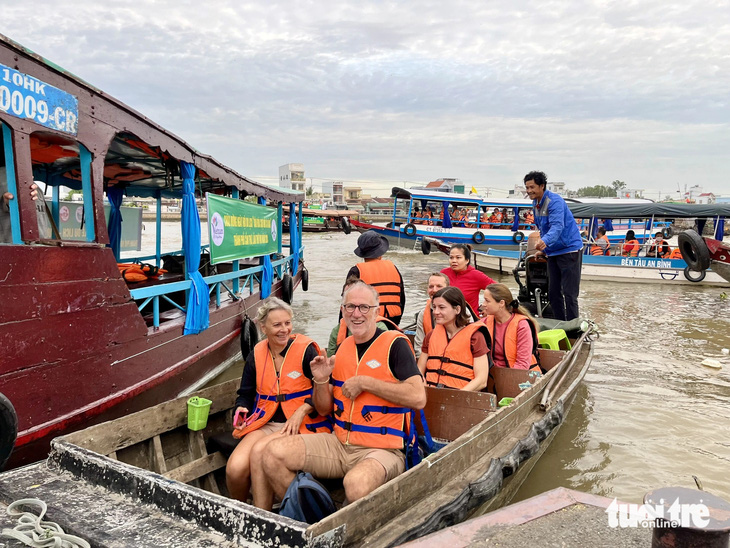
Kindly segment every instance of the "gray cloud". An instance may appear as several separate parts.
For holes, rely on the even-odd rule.
[[[195,145],[249,176],[275,176],[278,164],[303,161],[308,177],[375,181],[366,187],[385,191],[395,180],[426,181],[441,176],[459,177],[476,187],[511,187],[529,169],[539,168],[574,188],[622,179],[634,188],[659,189],[697,183],[717,193],[725,189],[729,112],[726,89],[730,86],[730,12],[727,1],[670,3],[653,0],[623,3],[519,0],[508,6],[495,2],[259,2],[137,2],[133,8],[110,7],[86,1],[36,1],[26,7],[0,0],[3,32],[149,116]]]

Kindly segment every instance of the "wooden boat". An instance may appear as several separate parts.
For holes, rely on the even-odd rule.
[[[358,212],[349,210],[323,210],[307,208],[302,208],[302,232],[336,232],[341,231],[347,234],[351,233],[351,228],[350,219],[359,216]],[[285,223],[284,232],[288,232],[288,223]]]
[[[469,244],[476,250],[486,251],[490,249],[515,249],[535,231],[534,225],[524,223],[524,212],[532,210],[532,201],[525,199],[484,199],[476,195],[467,195],[420,190],[416,191],[393,187],[391,196],[395,199],[392,221],[384,225],[353,221],[353,226],[360,231],[373,230],[388,238],[391,244],[416,249],[424,238],[435,238],[449,245],[460,244]],[[616,222],[609,237],[612,244],[617,244],[624,240],[626,231],[639,227],[644,228],[645,223],[636,223],[628,216],[613,216]],[[600,200],[566,199],[569,207],[592,204],[630,205],[642,205],[653,202],[649,200]],[[430,208],[437,212],[449,212],[443,220],[437,217],[430,219],[431,224],[424,224],[421,218],[416,217],[416,211]],[[494,223],[486,217],[490,209],[497,208],[503,211],[509,211],[512,221]],[[461,221],[450,217],[453,207],[467,210],[467,219]],[[398,215],[398,199],[407,203],[405,215]],[[664,223],[652,223],[651,228],[664,228]],[[640,235],[636,237],[643,243],[644,237]],[[587,228],[585,223],[580,225],[581,230]]]
[[[195,283],[201,252],[200,235],[194,236],[197,212],[193,193],[222,194],[241,199],[252,195],[276,208],[272,237],[280,233],[285,206],[301,208],[302,194],[273,189],[245,177],[205,155],[138,112],[0,34],[0,149],[2,181],[16,198],[9,203],[11,241],[0,245],[0,390],[14,406],[1,410],[0,424],[13,424],[16,413],[18,434],[11,466],[46,457],[52,437],[153,405],[194,389],[241,353],[242,320],[255,313],[261,298],[264,256],[250,257],[256,264],[233,260],[216,265],[216,272],[201,265],[204,289]],[[118,267],[119,251],[110,238],[117,224],[104,220],[104,197],[113,194],[121,200],[122,194],[156,198],[158,239],[154,255],[124,258],[162,266],[160,209],[161,197],[191,199],[182,211],[193,231],[183,237],[183,250],[173,252],[184,264],[178,270],[137,283],[126,283]],[[272,293],[283,296],[305,276],[298,242],[285,253],[280,240],[273,255]],[[83,191],[81,242],[66,239],[55,229],[64,211],[59,205],[61,187]],[[185,324],[189,318],[187,293],[199,296],[200,309],[209,311],[208,328],[186,335]],[[54,193],[40,216],[30,194],[34,180]],[[0,447],[1,462],[10,448]],[[54,229],[45,235],[43,222]],[[195,179],[185,179],[184,173],[195,173]]]
[[[368,495],[310,526],[225,498],[225,456],[209,443],[214,436],[230,429],[237,380],[209,388],[199,394],[213,401],[206,429],[192,433],[187,427],[186,398],[181,398],[53,440],[49,461],[0,475],[0,499],[5,504],[24,495],[27,485],[35,485],[34,496],[50,501],[48,519],[65,523],[71,533],[84,536],[94,544],[100,531],[135,530],[137,545],[154,545],[161,533],[149,522],[194,524],[201,535],[222,534],[221,546],[395,546],[507,503],[550,443],[565,418],[592,358],[594,333],[592,325],[574,341],[570,352],[540,349],[541,365],[549,371],[543,378],[526,370],[494,369],[494,394],[429,388],[425,413],[433,437],[449,444],[398,477]],[[77,517],[69,516],[64,507],[72,495],[75,501],[93,499],[93,526],[89,526],[82,505],[76,504]],[[510,406],[497,408],[497,398],[515,397]],[[116,527],[114,521],[123,512],[126,527]],[[63,487],[72,480],[73,493]],[[526,381],[532,384],[523,390],[518,386]]]

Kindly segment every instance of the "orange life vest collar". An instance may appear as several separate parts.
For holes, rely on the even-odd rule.
[[[474,373],[473,368],[474,358],[471,352],[471,337],[476,331],[481,331],[484,335],[488,345],[491,338],[485,325],[480,322],[474,322],[460,329],[451,340],[448,339],[446,330],[443,325],[438,324],[434,327],[429,341],[428,356],[426,367],[426,384],[433,386],[440,386],[459,389],[466,385],[474,379]]]
[[[274,359],[267,340],[260,341],[254,348],[257,393],[255,407],[250,416],[255,419],[243,427],[234,429],[233,436],[239,438],[250,432],[258,429],[269,422],[280,405],[287,419],[297,410],[312,393],[311,381],[303,374],[301,364],[308,346],[313,343],[318,353],[320,349],[312,339],[300,334],[295,334],[286,350],[283,363],[278,375],[274,363]],[[331,424],[328,419],[313,412],[304,418],[300,427],[300,433],[331,430]]]
[[[513,368],[517,358],[517,348],[518,344],[517,339],[518,329],[520,322],[527,321],[531,329],[533,339],[532,350],[532,354],[530,360],[530,370],[539,370],[535,354],[537,346],[537,336],[534,324],[524,315],[514,313],[511,317],[507,325],[502,343],[502,348],[505,360],[509,368]],[[496,318],[492,314],[483,319],[492,339],[494,342],[495,324]],[[493,352],[496,345],[493,345]]]

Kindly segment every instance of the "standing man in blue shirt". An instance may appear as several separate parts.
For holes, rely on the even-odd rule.
[[[581,272],[583,242],[573,215],[562,197],[546,188],[547,180],[545,173],[534,171],[523,177],[528,197],[533,200],[533,206],[535,222],[540,233],[540,237],[535,248],[547,256],[549,280],[549,298],[554,318],[561,320],[571,320],[579,316],[578,300]]]

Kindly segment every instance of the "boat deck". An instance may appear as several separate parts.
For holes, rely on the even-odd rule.
[[[162,511],[156,507],[110,491],[78,478],[67,472],[56,471],[48,467],[46,460],[4,474],[3,480],[0,484],[0,529],[11,528],[17,525],[17,518],[6,515],[7,506],[15,500],[32,497],[43,501],[49,506],[44,520],[56,522],[67,533],[83,538],[96,548],[127,548],[132,546],[179,547],[235,547],[240,545],[221,534]],[[2,539],[0,545],[9,548],[26,546],[21,542],[11,539]]]

